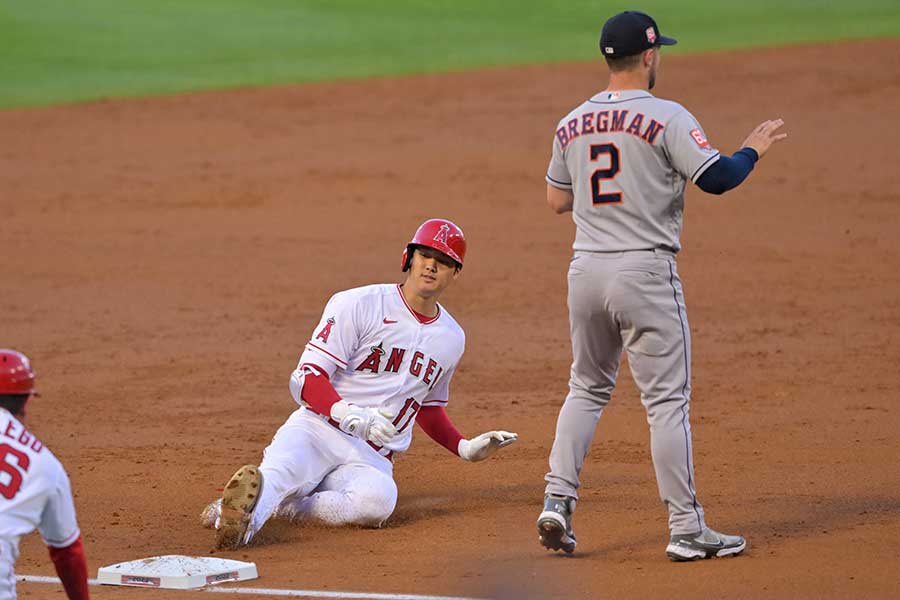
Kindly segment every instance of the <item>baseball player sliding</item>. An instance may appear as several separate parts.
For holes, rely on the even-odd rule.
[[[13,350],[0,349],[0,600],[16,600],[14,565],[18,557],[20,538],[37,529],[48,547],[52,561],[70,600],[88,600],[87,567],[69,480],[64,468],[51,451],[24,426],[26,404],[32,395],[37,395],[34,385],[35,375],[27,356]]]
[[[290,392],[300,407],[283,424],[264,453],[260,466],[243,465],[225,486],[222,498],[205,509],[203,523],[216,528],[216,547],[233,549],[249,542],[274,512],[282,517],[315,519],[330,525],[353,524],[378,528],[392,513],[398,499],[391,458],[409,448],[415,422],[432,438],[465,461],[481,461],[517,439],[516,433],[492,431],[465,440],[446,415],[450,382],[464,350],[465,336],[460,326],[438,301],[442,292],[457,279],[463,265],[467,243],[461,229],[448,220],[432,219],[422,223],[402,254],[402,270],[407,273],[403,284],[372,285],[340,292],[331,297],[290,379]]]
[[[732,157],[723,156],[710,143],[696,119],[678,103],[656,98],[650,92],[656,81],[661,46],[676,44],[676,40],[662,36],[655,21],[644,13],[628,11],[610,18],[603,27],[599,45],[610,70],[609,85],[565,116],[556,129],[547,177],[547,202],[556,213],[572,212],[577,231],[568,276],[568,302],[573,355],[568,394],[560,411],[550,461],[544,506],[537,523],[540,541],[546,548],[571,553],[577,545],[572,524],[580,473],[600,416],[614,389],[623,347],[647,414],[651,435],[651,448],[660,496],[669,512],[670,539],[665,552],[673,560],[680,561],[740,554],[748,545],[742,536],[720,534],[708,527],[695,489],[689,417],[690,381],[690,336],[682,287],[676,268],[686,182],[690,180],[706,192],[720,194],[740,184],[773,143],[784,138],[781,119],[764,122],[754,129]]]

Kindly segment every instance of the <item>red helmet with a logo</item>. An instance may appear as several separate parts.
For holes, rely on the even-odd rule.
[[[0,395],[29,395],[37,393],[34,387],[35,375],[28,358],[22,353],[8,349],[0,349]]]
[[[451,221],[443,219],[430,219],[421,224],[404,250],[402,256],[402,262],[401,267],[404,272],[410,268],[414,246],[422,246],[435,249],[450,257],[461,268],[463,264],[466,251],[466,244],[465,237],[461,229]]]

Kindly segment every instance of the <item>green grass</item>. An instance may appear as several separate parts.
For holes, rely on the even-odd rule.
[[[634,4],[577,0],[330,0],[0,0],[0,107],[31,106],[109,97],[153,95],[191,90],[456,70],[498,65],[598,59],[597,40],[604,19]],[[655,16],[663,33],[681,40],[672,51],[693,53],[721,49],[865,37],[900,36],[900,4],[899,0],[772,1],[641,0],[635,4]]]

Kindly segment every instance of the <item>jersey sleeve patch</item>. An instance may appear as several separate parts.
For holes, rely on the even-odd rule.
[[[697,120],[687,111],[683,109],[678,113],[670,118],[663,132],[663,149],[673,169],[684,178],[696,182],[697,177],[711,164],[717,160],[719,153],[712,145]]]
[[[700,129],[694,129],[690,131],[690,134],[695,143],[701,148],[710,150],[711,146],[708,140]]]
[[[335,323],[335,318],[332,316],[325,321],[325,323],[316,335],[314,339],[319,341],[326,345],[331,334],[332,329]]]
[[[368,322],[365,295],[358,290],[348,290],[334,295],[327,304],[307,343],[306,348],[325,358],[342,368],[346,368],[357,348],[360,337],[358,324]]]

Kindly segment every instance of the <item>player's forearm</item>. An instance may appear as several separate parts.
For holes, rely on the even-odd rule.
[[[330,416],[332,407],[343,398],[336,391],[327,375],[321,374],[307,373],[304,379],[303,386],[301,390],[301,398],[311,409],[320,414],[326,416]]]
[[[74,543],[65,548],[59,548],[49,547],[50,557],[54,564],[57,573],[63,585],[69,600],[89,600],[89,596],[87,580],[87,566],[82,541],[80,536]]]
[[[706,192],[719,195],[741,184],[753,169],[759,157],[755,150],[746,147],[741,149],[731,157],[722,156],[701,175],[697,181],[697,185]]]
[[[444,408],[439,406],[426,406],[421,409],[416,417],[416,421],[426,434],[436,442],[444,447],[454,454],[459,455],[458,446],[463,437],[455,427],[451,421]]]
[[[571,190],[559,188],[548,183],[547,188],[547,201],[549,205],[557,214],[561,214],[572,211],[574,202],[574,195]]]

